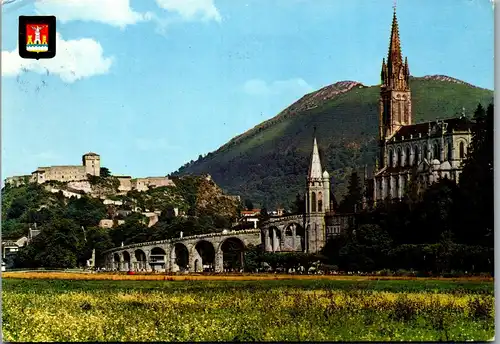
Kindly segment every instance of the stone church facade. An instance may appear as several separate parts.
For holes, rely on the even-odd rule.
[[[382,61],[380,100],[379,98],[379,156],[376,163],[372,184],[373,199],[374,203],[388,198],[393,199],[400,199],[404,196],[409,182],[413,175],[424,187],[442,178],[447,178],[458,182],[461,169],[461,164],[466,156],[468,146],[471,141],[472,122],[464,116],[460,117],[423,123],[413,124],[409,66],[407,58],[403,61],[402,56],[396,12],[394,11],[388,57]]]

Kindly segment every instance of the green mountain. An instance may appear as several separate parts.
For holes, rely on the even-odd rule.
[[[361,172],[364,166],[373,167],[376,156],[377,148],[379,85],[369,87],[355,81],[341,81],[306,95],[274,117],[262,123],[234,138],[214,152],[209,153],[196,161],[192,161],[181,167],[174,175],[209,173],[217,184],[221,186],[226,192],[239,195],[243,198],[252,200],[255,204],[271,208],[281,205],[288,206],[294,199],[297,192],[303,193],[305,189],[305,182],[312,146],[313,134],[315,126],[323,168],[328,170],[333,179],[333,192],[339,202],[345,191],[347,178],[354,168]],[[457,116],[465,109],[466,115],[471,116],[479,102],[486,106],[493,101],[493,91],[476,87],[459,80],[446,76],[411,77],[413,123]]]

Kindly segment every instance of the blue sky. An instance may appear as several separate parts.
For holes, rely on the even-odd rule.
[[[10,3],[3,6],[2,41],[2,177],[30,173],[39,166],[81,164],[81,154],[90,151],[100,153],[102,164],[115,173],[138,177],[166,175],[190,160],[217,149],[231,138],[272,117],[306,93],[341,80],[355,80],[371,86],[379,83],[381,60],[387,53],[394,0],[43,0],[6,0]],[[451,76],[485,88],[493,89],[493,10],[490,0],[398,0],[397,9],[403,53],[409,60],[411,74],[415,76],[442,74]],[[58,37],[57,56],[52,60],[21,60],[16,52],[18,15],[56,14]]]

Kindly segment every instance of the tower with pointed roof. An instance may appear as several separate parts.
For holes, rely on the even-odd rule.
[[[381,77],[379,120],[379,145],[380,149],[373,177],[367,184],[366,201],[375,206],[378,201],[386,200],[390,201],[401,200],[405,197],[411,180],[422,186],[421,190],[441,178],[448,178],[454,181],[458,182],[461,171],[461,164],[466,155],[466,148],[471,141],[471,129],[473,124],[465,118],[450,118],[446,120],[412,124],[412,113],[411,94],[409,82],[410,74],[407,58],[403,61],[395,6],[394,8],[388,56],[387,61],[383,59]]]
[[[381,87],[379,103],[379,141],[382,149],[384,142],[389,139],[403,126],[412,124],[411,105],[411,94],[409,82],[410,73],[407,58],[403,61],[399,34],[399,30],[395,7],[394,6],[391,34],[387,61],[383,58],[381,76]],[[382,164],[385,160],[385,150],[381,149],[379,160]]]
[[[328,172],[322,169],[317,141],[315,136],[314,136],[312,157],[308,172],[307,181],[307,186],[305,198],[306,202],[305,224],[306,234],[306,252],[312,253],[317,252],[325,245],[325,214],[329,211],[330,203],[330,177]]]

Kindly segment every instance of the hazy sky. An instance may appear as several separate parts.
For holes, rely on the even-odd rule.
[[[355,80],[371,86],[379,83],[381,60],[387,55],[394,0],[31,0],[19,0],[3,6],[2,40],[2,178],[12,175],[29,174],[39,166],[81,164],[81,154],[92,151],[101,155],[102,164],[116,174],[147,176],[166,175],[188,161],[218,148],[233,137],[270,118],[304,94],[341,80]],[[398,0],[397,9],[403,53],[409,59],[411,75],[445,74],[493,90],[493,12],[490,0]],[[18,15],[55,14],[58,21],[57,56],[51,60],[21,60],[16,49]]]

